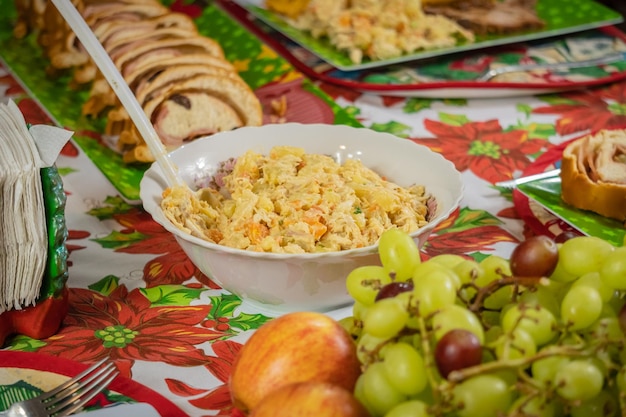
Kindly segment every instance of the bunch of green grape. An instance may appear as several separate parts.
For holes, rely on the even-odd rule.
[[[346,282],[348,292],[355,301],[352,316],[340,321],[354,336],[363,371],[355,387],[355,395],[375,417],[558,417],[626,416],[626,246],[616,247],[598,238],[584,236],[568,237],[557,242],[544,236],[533,237],[519,244],[512,252],[510,261],[493,254],[479,260],[452,254],[439,255],[421,262],[419,250],[410,236],[395,228],[384,233],[379,242],[380,265],[359,267],[350,273]]]

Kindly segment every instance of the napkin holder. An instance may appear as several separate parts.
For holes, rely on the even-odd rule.
[[[43,257],[43,270],[36,276],[20,276],[21,269],[17,267],[11,268],[7,262],[0,263],[0,281],[3,285],[6,297],[7,288],[14,288],[19,285],[34,284],[35,293],[17,300],[3,300],[0,293],[0,347],[4,345],[10,335],[19,334],[38,339],[49,337],[57,332],[68,311],[68,292],[66,286],[68,273],[66,240],[68,233],[65,221],[65,209],[66,197],[61,178],[54,164],[62,148],[72,136],[72,132],[52,126],[42,125],[27,126],[22,114],[13,102],[0,105],[0,150],[0,156],[9,154],[8,150],[13,146],[9,141],[33,141],[37,151],[33,152],[32,168],[39,170],[42,198],[38,199],[43,205],[45,227],[44,248],[36,255]],[[34,222],[34,216],[28,212],[16,213],[15,219],[2,218],[3,222],[12,221]],[[0,195],[0,214],[12,211],[6,207],[2,207],[8,200],[5,195]],[[0,175],[0,194],[9,187],[2,187],[9,182]],[[31,259],[18,259],[16,264],[34,261]],[[25,251],[23,256],[18,252],[18,257],[32,256]],[[15,246],[22,247],[21,242],[13,242]],[[12,245],[4,241],[1,245]],[[3,239],[11,238],[9,233]]]

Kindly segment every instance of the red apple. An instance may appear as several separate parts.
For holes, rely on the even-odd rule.
[[[361,403],[354,397],[352,393],[337,385],[329,383],[308,381],[286,385],[275,390],[261,400],[253,410],[250,417],[317,417],[321,416],[328,417],[369,417],[369,414]]]
[[[298,382],[325,382],[336,384],[352,393],[360,371],[360,364],[356,354],[356,346],[349,334],[339,323],[322,313],[308,312],[296,312],[287,314],[266,323],[257,330],[243,346],[234,363],[230,380],[230,386],[233,402],[236,407],[246,412],[255,408],[263,398],[271,392],[283,386]]]

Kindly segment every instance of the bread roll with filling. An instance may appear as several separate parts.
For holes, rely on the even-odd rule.
[[[597,133],[585,136],[570,143],[564,150],[562,159],[561,172],[562,200],[569,204],[580,209],[589,210],[604,216],[616,219],[622,222],[626,221],[626,130],[602,130]]]

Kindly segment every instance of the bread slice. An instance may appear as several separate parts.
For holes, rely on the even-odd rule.
[[[228,77],[224,77],[216,75],[202,74],[190,78],[182,82],[172,84],[166,89],[160,91],[158,95],[154,96],[143,105],[144,111],[150,118],[153,112],[159,104],[175,94],[182,94],[191,91],[202,91],[214,96],[222,100],[232,107],[239,115],[246,126],[258,126],[262,124],[262,109],[259,100],[247,84],[238,80]]]
[[[191,91],[173,95],[158,105],[152,113],[152,122],[159,137],[167,149],[171,150],[199,137],[210,135],[218,132],[231,130],[245,125],[235,110],[223,101],[204,92]],[[118,147],[122,152],[125,162],[150,162],[155,161],[148,149],[142,149],[146,144],[135,127],[121,133],[118,143]]]
[[[94,29],[94,32],[102,44],[105,45],[113,38],[122,32],[141,30],[150,31],[165,28],[177,28],[195,32],[197,31],[195,24],[191,18],[183,13],[171,12],[166,14],[153,17],[146,18],[136,22],[132,25],[128,25],[123,21],[116,20],[104,22]]]
[[[128,60],[129,64],[126,70],[129,74],[124,77],[132,90],[136,89],[139,80],[154,73],[149,74],[145,73],[151,66],[161,68],[177,65],[184,61],[203,63],[204,66],[222,68],[226,71],[234,71],[234,67],[224,58],[222,49],[214,40],[197,35],[190,34],[191,37],[172,39],[153,39],[145,40],[129,46],[120,52],[112,54],[112,58],[124,76],[125,71],[124,65]],[[87,116],[96,117],[102,112],[116,103],[117,99],[113,91],[108,85],[102,74],[95,74],[89,97],[82,107],[82,113]],[[164,29],[162,33],[175,33],[175,29]],[[181,58],[189,54],[190,58]]]
[[[118,20],[123,16],[133,15],[139,17],[141,20],[150,17],[154,17],[164,15],[170,12],[168,8],[155,1],[147,2],[135,2],[131,3],[117,2],[109,2],[96,4],[86,7],[82,14],[86,22],[91,28],[95,28],[104,22]]]
[[[113,60],[122,55],[128,51],[133,50],[138,46],[146,43],[157,42],[169,39],[188,39],[194,37],[200,36],[195,29],[191,30],[173,27],[159,28],[158,29],[152,28],[140,27],[119,31],[115,36],[111,36],[103,45]]]
[[[150,119],[164,144],[169,148],[175,148],[185,142],[198,137],[247,125],[256,126],[262,124],[262,111],[260,103],[250,88],[241,79],[211,74],[199,74],[183,81],[167,83],[159,89],[143,105],[144,111]],[[151,162],[149,150],[138,151],[134,149],[145,145],[136,127],[128,120],[124,109],[120,106],[110,113],[107,125],[107,133],[113,134],[120,132],[118,144],[126,162]]]
[[[626,221],[626,130],[602,130],[595,134],[585,136],[569,144],[564,150],[561,165],[561,196],[564,202],[578,208],[592,211],[606,217],[614,218],[622,222]]]
[[[238,73],[217,66],[197,64],[191,64],[189,65],[181,65],[169,66],[163,69],[155,69],[155,72],[143,78],[141,82],[137,84],[134,89],[135,95],[139,103],[144,103],[154,96],[158,96],[160,91],[169,87],[171,83],[183,82],[192,77],[204,74],[207,75],[213,75],[223,77],[228,77],[243,83]]]
[[[152,55],[150,54],[139,57],[134,61],[133,70],[125,75],[125,80],[132,90],[136,90],[138,84],[144,81],[146,77],[149,77],[166,68],[174,67],[180,65],[203,65],[221,68],[231,72],[236,73],[235,67],[226,59],[213,56],[205,52],[184,54],[164,58],[156,54]]]
[[[122,54],[114,59],[115,64],[124,76],[132,72],[142,59],[149,55],[163,59],[186,54],[205,53],[224,60],[224,53],[220,45],[215,40],[205,37],[199,36],[186,39],[171,39],[155,42],[150,42],[140,46],[135,49]]]
[[[158,3],[154,2],[143,4],[131,4],[112,2],[101,5],[101,7],[89,14],[90,7],[86,7],[83,13],[83,17],[93,31],[98,25],[106,21],[117,21],[140,20],[146,17],[152,17],[162,15],[168,12],[168,9]],[[49,55],[52,65],[56,68],[67,68],[84,64],[90,60],[89,54],[84,50],[78,41],[74,32],[70,30],[62,37],[63,41],[52,45]]]
[[[91,18],[91,16],[97,15],[101,16],[106,14],[113,15],[117,12],[125,8],[131,8],[137,6],[141,7],[146,6],[153,8],[162,6],[158,1],[152,0],[73,0],[71,1],[84,19]]]
[[[200,91],[192,91],[186,93],[176,94],[170,97],[159,105],[152,114],[152,119],[154,127],[165,146],[169,149],[177,148],[185,142],[204,136],[241,127],[245,124],[234,109],[222,100]]]

